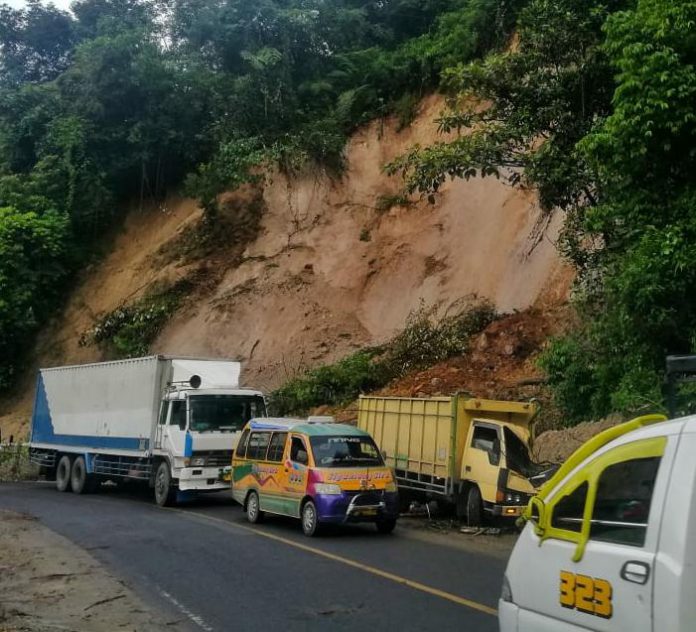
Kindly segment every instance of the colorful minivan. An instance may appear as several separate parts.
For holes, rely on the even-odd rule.
[[[232,495],[245,509],[249,522],[258,523],[268,513],[300,518],[303,531],[307,536],[316,535],[323,525],[373,521],[380,533],[391,533],[396,525],[399,504],[396,485],[391,471],[385,464],[376,444],[369,434],[353,426],[311,419],[257,418],[250,421],[242,432],[232,462]]]

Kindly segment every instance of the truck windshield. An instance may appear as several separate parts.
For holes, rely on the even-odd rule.
[[[382,466],[383,462],[378,449],[371,437],[349,436],[316,436],[310,438],[315,464],[319,467],[353,467]]]
[[[252,417],[262,417],[266,414],[264,401],[262,397],[256,396],[234,395],[199,395],[190,397],[190,430],[199,432],[214,431],[239,431]]]
[[[512,431],[508,427],[504,427],[505,447],[505,454],[508,468],[521,474],[527,477],[536,473],[536,468],[531,459],[527,447],[521,439]]]

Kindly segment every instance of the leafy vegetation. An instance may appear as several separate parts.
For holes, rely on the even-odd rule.
[[[532,0],[519,15],[516,49],[445,70],[445,83],[452,90],[451,109],[440,119],[441,130],[466,132],[452,141],[414,150],[390,165],[390,171],[404,174],[407,189],[433,197],[449,177],[493,176],[507,179],[512,185],[535,186],[545,211],[566,213],[560,248],[577,268],[576,303],[582,324],[579,330],[554,342],[541,361],[570,422],[604,415],[611,411],[629,412],[662,409],[664,354],[696,352],[696,266],[693,255],[696,238],[696,188],[694,179],[696,154],[696,33],[696,2],[597,0],[582,3],[571,0]],[[481,100],[491,105],[482,109]]]
[[[192,287],[191,280],[184,279],[171,286],[157,289],[131,304],[122,306],[105,315],[87,332],[81,338],[80,343],[83,347],[94,343],[101,345],[110,356],[118,358],[136,357],[146,355],[152,342],[175,311]]]
[[[469,297],[465,300],[452,306],[447,314],[439,318],[436,311],[423,306],[409,315],[404,330],[383,346],[360,351],[334,364],[311,370],[305,375],[290,381],[271,395],[270,405],[275,414],[303,414],[315,407],[322,405],[343,405],[356,399],[359,394],[381,387],[413,370],[422,369],[453,356],[466,353],[471,336],[483,330],[496,316],[493,307],[486,301],[479,300],[475,297]]]
[[[93,254],[101,236],[117,222],[125,201],[154,199],[185,181],[185,191],[199,199],[210,222],[218,221],[217,194],[258,179],[273,164],[291,172],[314,162],[340,174],[346,135],[360,123],[395,112],[405,126],[413,116],[418,98],[438,85],[440,69],[454,61],[468,60],[506,42],[517,8],[516,0],[256,0],[171,0],[74,0],[69,13],[39,0],[29,0],[22,9],[0,3],[0,209],[0,358],[0,389],[7,387],[43,318],[57,308],[74,272]],[[109,321],[107,338],[125,355],[145,348],[168,306],[130,307]]]

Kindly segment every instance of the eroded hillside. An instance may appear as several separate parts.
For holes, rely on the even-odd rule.
[[[151,352],[234,357],[245,362],[244,382],[269,390],[310,366],[330,362],[360,347],[385,341],[402,327],[408,314],[422,303],[445,308],[471,292],[490,299],[502,313],[561,302],[566,298],[571,275],[554,248],[560,218],[543,219],[533,192],[512,189],[494,178],[456,181],[445,186],[433,205],[421,200],[398,206],[399,180],[386,177],[383,165],[415,144],[432,142],[436,135],[435,121],[444,104],[435,96],[422,103],[420,114],[410,127],[399,132],[395,120],[376,121],[352,136],[346,151],[346,171],[340,179],[320,172],[291,177],[277,172],[261,187],[226,195],[223,201],[223,231],[208,250],[186,250],[187,236],[198,231],[203,214],[193,201],[171,197],[161,206],[131,212],[103,261],[84,271],[64,310],[43,332],[22,387],[14,399],[4,403],[0,425],[4,434],[24,430],[31,405],[32,367],[105,359],[107,352],[98,345],[79,342],[101,316],[138,298],[155,286],[186,278],[192,283],[186,299],[151,347]]]

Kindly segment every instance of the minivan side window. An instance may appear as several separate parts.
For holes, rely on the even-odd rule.
[[[559,529],[581,533],[583,518],[589,485],[587,481],[585,481],[571,492],[563,497],[554,507],[551,522],[552,527]]]
[[[290,460],[303,465],[307,465],[309,463],[307,450],[304,443],[302,439],[298,437],[293,437],[291,445]]]
[[[246,454],[246,458],[250,459],[265,460],[267,448],[270,440],[271,434],[270,432],[252,432],[250,435]]]
[[[281,433],[275,432],[272,437],[268,449],[267,460],[274,462],[281,462],[283,459],[284,450],[287,436],[287,433]]]
[[[235,452],[236,456],[244,458],[246,457],[247,444],[249,436],[249,431],[247,428],[242,434],[236,447]]]
[[[660,457],[652,457],[629,460],[608,466],[599,476],[596,499],[593,511],[590,535],[590,539],[640,547],[644,545],[653,491],[661,459]]]

